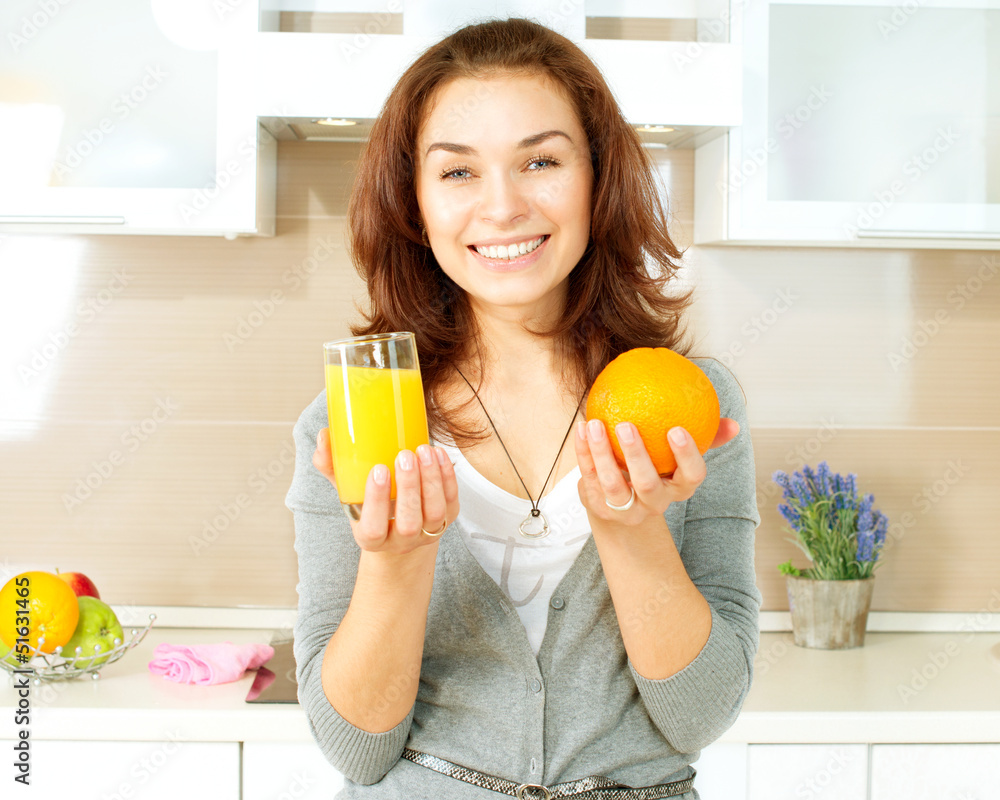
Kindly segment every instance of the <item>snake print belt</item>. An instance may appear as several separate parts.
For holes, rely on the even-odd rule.
[[[521,784],[474,770],[422,752],[404,748],[402,758],[440,773],[492,791],[524,800],[556,800],[560,798],[573,797],[579,800],[653,800],[681,795],[691,790],[696,772],[692,767],[692,775],[688,778],[660,785],[635,788],[620,784],[604,776],[593,776],[573,781],[546,786],[538,784]]]

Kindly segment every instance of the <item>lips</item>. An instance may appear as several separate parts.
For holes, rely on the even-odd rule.
[[[511,258],[491,257],[485,256],[477,250],[475,246],[470,245],[468,249],[481,265],[492,271],[500,272],[513,271],[523,268],[535,262],[546,248],[548,242],[551,236],[547,234],[540,237],[542,242],[532,250]]]

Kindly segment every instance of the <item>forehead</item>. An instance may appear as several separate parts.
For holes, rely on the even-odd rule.
[[[581,125],[567,92],[559,83],[544,75],[481,79],[461,78],[452,80],[438,88],[428,103],[417,139],[418,158],[424,158],[428,145],[440,141],[471,145],[476,148],[510,148],[526,137],[544,130],[561,129],[572,137],[576,146],[580,146],[584,137]]]

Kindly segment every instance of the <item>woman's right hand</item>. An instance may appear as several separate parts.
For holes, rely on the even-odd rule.
[[[368,475],[360,520],[351,522],[354,538],[362,550],[404,554],[439,541],[436,536],[427,535],[426,531],[433,533],[454,522],[459,512],[458,489],[453,465],[443,449],[421,444],[416,452],[405,450],[400,452],[395,463],[396,488],[395,519],[390,519],[390,487],[389,472],[386,465],[375,465]],[[319,431],[312,464],[336,487],[328,427]]]

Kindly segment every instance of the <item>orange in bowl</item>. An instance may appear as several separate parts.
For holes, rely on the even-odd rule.
[[[11,578],[0,590],[0,638],[9,649],[16,645],[18,637],[25,636],[30,647],[38,648],[38,639],[44,636],[44,642],[39,649],[46,653],[53,653],[55,648],[66,644],[72,637],[79,619],[78,599],[70,586],[55,574],[42,571],[28,571]]]
[[[627,467],[615,430],[620,422],[634,423],[659,475],[670,475],[676,470],[677,464],[666,435],[674,427],[682,427],[690,433],[700,453],[705,454],[714,439],[720,423],[720,406],[713,384],[704,371],[691,360],[667,348],[636,348],[623,353],[609,363],[596,378],[591,388],[586,405],[587,419],[600,419],[605,423],[616,459],[622,468]]]

